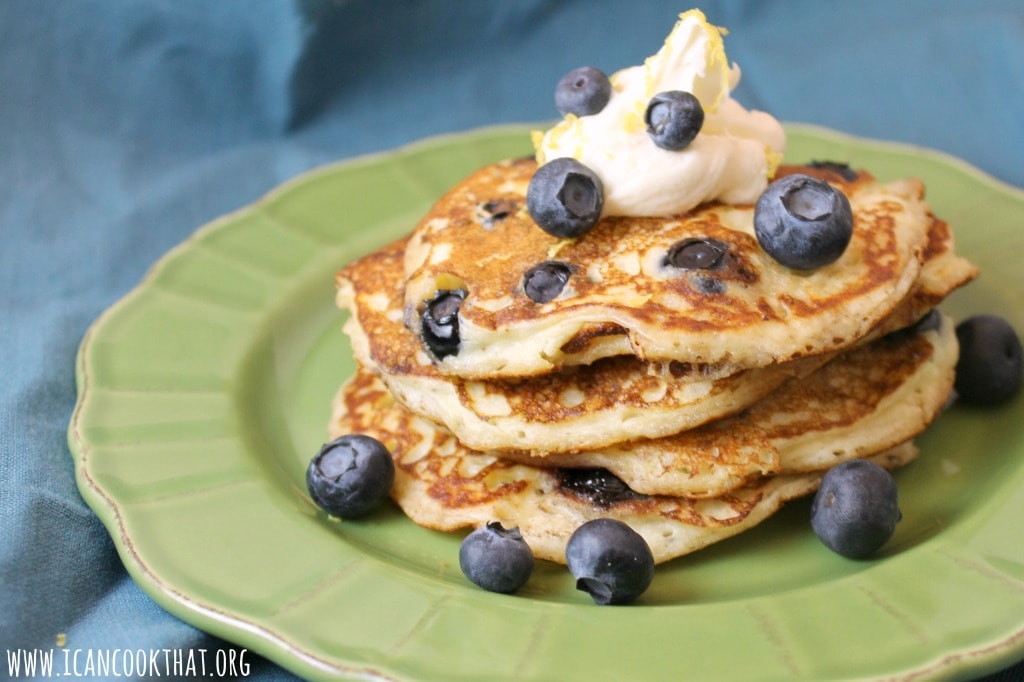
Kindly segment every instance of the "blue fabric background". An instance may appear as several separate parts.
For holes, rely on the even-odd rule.
[[[609,71],[637,63],[659,46],[678,13],[691,5],[674,2],[595,1],[285,0],[140,0],[5,0],[0,7],[0,649],[53,646],[59,632],[76,648],[208,648],[229,647],[169,615],[140,591],[126,573],[105,530],[77,492],[65,435],[76,393],[73,368],[76,349],[92,320],[133,287],[157,258],[209,220],[250,203],[279,183],[319,164],[396,146],[430,135],[490,124],[552,118],[552,86],[567,69],[587,63]],[[862,0],[858,2],[709,0],[702,5],[712,21],[730,30],[726,48],[745,73],[736,98],[785,120],[819,124],[860,135],[919,144],[957,155],[1007,183],[1024,187],[1024,9],[1019,0]],[[291,679],[282,669],[257,658],[249,675],[260,680]],[[990,679],[1024,679],[1024,666]]]

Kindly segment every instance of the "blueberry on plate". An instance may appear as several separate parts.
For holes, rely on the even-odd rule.
[[[653,580],[655,565],[652,552],[643,537],[623,522],[614,519],[602,518],[588,521],[575,530],[566,545],[566,562],[572,574],[577,580],[577,589],[588,593],[598,605],[621,604],[633,601],[645,591]]]
[[[534,568],[535,562],[534,555],[517,528],[506,529],[498,522],[490,522],[467,535],[460,544],[459,557],[460,567],[465,576],[473,583],[486,590],[499,593],[510,594],[516,591],[527,582]]]
[[[458,314],[466,295],[463,289],[451,290],[441,289],[437,291],[432,299],[425,301],[422,317],[421,333],[425,343],[438,359],[457,353],[461,343]]]
[[[1019,390],[1022,379],[1022,344],[1013,327],[1004,318],[983,313],[966,319],[956,326],[956,334],[960,347],[960,354],[956,367],[954,388],[959,399],[971,404],[990,406],[1008,401]]]
[[[833,262],[841,256],[851,240],[853,228],[852,210],[845,194],[826,183],[801,173],[782,177],[769,185],[756,203],[754,215],[755,234],[762,249],[782,265],[799,270],[812,270]]]
[[[825,545],[842,556],[853,559],[864,559],[876,552],[891,538],[902,516],[899,507],[896,481],[892,474],[869,460],[852,460],[836,465],[827,471],[813,500],[811,510],[811,522],[814,532]]]
[[[569,265],[556,261],[545,261],[527,270],[523,278],[523,288],[526,295],[532,300],[537,303],[543,304],[555,299],[562,293],[571,275],[571,269]]]
[[[686,149],[700,131],[704,122],[704,111],[700,102],[694,95],[688,92],[675,90],[658,93],[649,101],[644,117],[648,134],[658,147],[671,151]]]
[[[342,518],[353,518],[365,515],[379,507],[389,496],[395,475],[394,463],[388,449],[379,441],[363,434],[347,434],[324,445],[307,467],[306,484],[313,501],[326,512]]]
[[[592,67],[587,66],[574,69],[561,78],[555,89],[555,102],[557,110],[564,115],[569,114],[580,116],[595,114],[601,111],[607,105],[612,93],[612,88],[609,78],[601,71]]]
[[[599,220],[603,204],[603,185],[599,177],[593,171],[574,159],[564,157],[555,159],[539,167],[532,177],[527,190],[527,210],[532,218],[543,230],[556,237],[563,238],[576,238],[588,232]]]

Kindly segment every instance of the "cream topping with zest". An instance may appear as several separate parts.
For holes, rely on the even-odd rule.
[[[602,111],[588,116],[569,115],[545,133],[535,133],[536,157],[541,164],[559,157],[572,157],[589,167],[601,178],[605,192],[602,215],[661,216],[683,213],[704,202],[714,200],[732,204],[754,203],[763,192],[785,149],[785,134],[779,122],[768,113],[746,109],[729,95],[741,78],[739,68],[728,63],[722,38],[724,31],[709,24],[701,10],[691,10],[682,14],[661,49],[642,64],[611,74],[612,96]],[[704,127],[684,150],[670,151],[657,147],[646,132],[644,114],[652,95],[669,90],[684,90],[696,96],[705,111]]]

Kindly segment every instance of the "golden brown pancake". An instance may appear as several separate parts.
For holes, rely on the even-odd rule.
[[[479,450],[525,450],[546,453],[592,450],[642,438],[661,438],[736,412],[771,392],[792,376],[803,376],[828,360],[828,356],[814,356],[787,363],[742,371],[728,377],[704,376],[694,366],[676,362],[646,363],[630,355],[597,360],[593,365],[568,367],[547,375],[517,379],[463,379],[443,374],[416,336],[402,324],[401,262],[406,241],[402,239],[344,268],[338,275],[339,304],[353,312],[346,326],[356,357],[363,364],[379,372],[399,401],[415,412],[446,426],[468,447]],[[913,323],[952,291],[975,276],[975,267],[955,254],[948,225],[933,218],[923,267],[913,290],[862,342]]]
[[[638,493],[705,498],[723,495],[757,477],[821,470],[850,459],[872,455],[915,437],[929,425],[947,402],[952,388],[958,347],[952,321],[937,314],[917,329],[898,332],[843,354],[808,376],[790,379],[779,388],[736,415],[664,438],[643,439],[591,450],[559,454],[491,450],[480,453],[542,467],[606,469]],[[377,379],[360,376],[355,383],[368,385]],[[386,391],[381,384],[372,390]],[[360,367],[359,374],[371,374]]]
[[[504,457],[541,466],[607,469],[637,492],[692,497],[716,497],[764,475],[800,473],[821,470],[850,459],[872,455],[918,436],[947,404],[953,384],[958,347],[952,320],[937,314],[920,325],[920,329],[897,332],[842,354],[808,376],[790,379],[778,389],[740,413],[673,436],[633,442],[591,451],[540,457],[504,452]]]
[[[405,243],[402,239],[345,268],[339,276],[342,304],[354,312],[345,327],[359,362],[379,372],[397,398],[411,410],[446,425],[466,446],[475,449],[524,449],[548,453],[589,449],[643,437],[656,439],[741,410],[794,376],[802,376],[826,361],[823,357],[739,372],[724,378],[705,378],[689,366],[678,363],[646,363],[630,355],[602,359],[589,366],[570,367],[547,375],[511,380],[460,379],[442,374],[413,333],[402,325],[401,264]]]
[[[497,520],[507,527],[517,526],[537,557],[564,564],[565,545],[574,530],[588,520],[604,517],[620,519],[642,535],[650,546],[658,563],[702,548],[755,526],[780,508],[787,501],[813,492],[820,482],[822,472],[764,477],[716,498],[699,499],[634,493],[616,479],[584,480],[570,470],[531,466],[468,450],[447,432],[400,406],[373,373],[359,371],[337,394],[331,426],[331,437],[356,432],[380,439],[390,450],[397,466],[392,497],[412,521],[425,527],[448,532]],[[889,468],[905,464],[918,454],[909,442],[873,458]]]
[[[660,218],[607,217],[580,239],[558,239],[537,228],[525,209],[525,191],[536,166],[534,160],[524,159],[489,165],[475,172],[445,195],[415,228],[405,256],[406,324],[419,334],[424,307],[440,291],[465,291],[459,314],[459,343],[457,351],[436,360],[443,373],[472,378],[533,375],[614,355],[630,354],[649,361],[672,361],[723,368],[722,374],[843,349],[855,343],[891,312],[910,291],[918,276],[932,219],[919,182],[879,183],[866,171],[849,181],[840,174],[801,167],[784,167],[779,173],[800,171],[827,174],[829,182],[849,196],[854,215],[853,237],[843,256],[831,264],[807,273],[780,265],[760,248],[753,232],[753,206],[708,203],[685,215]],[[563,263],[572,273],[558,298],[537,304],[523,292],[524,273],[547,260]],[[668,264],[669,251],[689,240],[715,239],[729,248],[711,269],[684,269]]]

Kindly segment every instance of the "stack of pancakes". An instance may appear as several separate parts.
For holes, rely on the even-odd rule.
[[[564,545],[577,526],[598,516],[621,519],[645,537],[659,563],[753,527],[789,500],[815,491],[825,470],[851,458],[870,458],[893,469],[917,456],[911,440],[931,423],[950,396],[958,348],[952,322],[934,309],[947,295],[976,276],[975,267],[955,254],[949,226],[930,212],[919,180],[880,183],[867,172],[829,163],[781,167],[776,176],[798,172],[825,180],[848,196],[854,213],[853,237],[841,259],[811,272],[790,270],[761,250],[753,233],[753,206],[707,203],[684,215],[665,218],[605,217],[584,237],[560,240],[536,227],[526,209],[526,191],[537,162],[522,158],[485,166],[448,191],[408,236],[343,268],[337,275],[338,305],[352,313],[345,326],[359,367],[335,398],[331,434],[364,433],[384,442],[397,463],[393,498],[414,522],[440,531],[479,526],[494,520],[518,528],[538,557],[564,563]],[[424,312],[444,296],[456,309],[444,350],[424,338]],[[541,303],[523,284],[539,266],[560,276]]]

